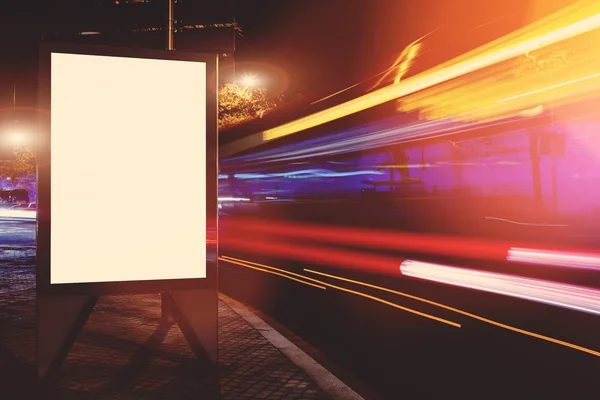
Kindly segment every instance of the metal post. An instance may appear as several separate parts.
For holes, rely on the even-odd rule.
[[[170,298],[170,294],[165,292],[161,292],[161,322],[163,323],[170,324],[174,323],[174,318],[172,310],[172,302]],[[174,50],[174,21],[173,16],[174,0],[167,0],[168,6],[168,11],[166,45],[166,49],[170,51]]]
[[[161,295],[161,322],[164,324],[171,324],[175,323],[175,319],[173,313],[173,301],[170,293],[164,291]]]
[[[237,36],[236,38],[237,32],[235,26],[233,28],[233,35],[232,52],[231,56],[232,58],[232,75],[235,82],[236,73],[235,66],[236,68],[235,61],[236,41]],[[234,23],[236,22],[234,18]]]
[[[173,10],[174,8],[174,1],[176,0],[167,0],[168,4],[168,10],[167,33],[167,50],[174,50],[174,14]]]

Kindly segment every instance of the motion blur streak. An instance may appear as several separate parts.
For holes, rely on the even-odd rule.
[[[595,44],[599,39],[600,10],[597,5],[589,2],[580,2],[549,17],[467,54],[454,60],[456,64],[483,63],[479,69],[473,69],[455,79],[407,96],[399,105],[400,111],[418,111],[428,119],[441,119],[448,118],[458,121],[490,121],[510,116],[533,115],[543,110],[567,104],[575,98],[596,97],[599,86],[598,78],[599,59]],[[498,56],[497,62],[487,62]],[[462,98],[460,102],[454,101],[458,97]],[[505,57],[509,53],[513,56]]]
[[[401,273],[407,276],[478,290],[509,296],[599,315],[600,315],[600,291],[572,285],[516,276],[472,270],[410,260],[405,260],[400,267]]]
[[[519,333],[551,342],[594,355],[600,357],[600,352],[595,351],[587,348],[545,336],[524,330],[481,317],[477,315],[439,303],[408,294],[390,289],[354,280],[308,269],[303,269],[307,272],[356,284],[384,291],[409,298],[420,301],[452,311],[492,325],[496,326]]]
[[[227,261],[231,260],[259,267],[270,269],[301,278],[319,283],[323,283],[312,278],[286,270],[266,265],[258,263],[232,257],[226,256],[221,256],[220,259]]]
[[[566,40],[596,29],[600,27],[600,4],[596,1],[581,1],[533,24],[517,31],[509,35],[430,70],[390,86],[381,89],[331,108],[263,132],[262,137],[265,142],[298,132],[359,112],[366,109],[425,89],[475,71]]]
[[[36,218],[36,211],[32,210],[7,209],[0,209],[0,218],[13,218],[28,219],[35,220]]]
[[[390,306],[404,311],[430,319],[450,325],[455,327],[460,328],[460,324],[450,321],[428,314],[420,312],[416,310],[401,306],[392,302],[360,292],[334,285],[301,275],[292,273],[278,268],[252,262],[243,260],[239,262],[232,261],[225,257],[220,257],[221,260],[243,266],[267,272],[272,272],[261,268],[254,267],[248,264],[260,265],[266,268],[293,274],[319,283],[322,285],[370,299]],[[277,273],[276,275],[286,276],[281,274]]]
[[[571,84],[578,83],[587,80],[600,77],[600,72],[595,74],[589,75],[584,77],[553,85],[543,88],[524,93],[503,99],[497,100],[498,103],[504,102],[531,95],[558,88]]]
[[[529,226],[550,227],[568,227],[568,225],[564,224],[553,224],[537,223],[533,223],[514,221],[502,218],[494,217],[485,217],[485,219],[498,221],[518,225]]]
[[[309,158],[319,155],[325,156],[363,150],[375,147],[390,145],[394,143],[406,143],[424,138],[429,138],[451,134],[457,134],[458,130],[465,131],[476,128],[476,124],[459,123],[451,121],[422,121],[399,125],[392,119],[382,123],[371,123],[363,126],[359,126],[348,130],[306,141],[299,147],[299,143],[283,146],[276,149],[268,149],[261,152],[244,155],[229,159],[222,160],[222,164],[242,162],[251,162],[256,163],[257,161],[270,162],[280,161],[287,162]]]
[[[333,249],[310,245],[306,245],[295,243],[283,243],[270,241],[266,242],[260,239],[254,240],[249,240],[245,234],[241,237],[236,239],[231,236],[220,239],[220,246],[230,249],[235,249],[257,255],[262,256],[266,255],[315,264],[335,266],[373,273],[380,274],[398,276],[398,264],[404,258],[371,254],[363,252],[341,249]]]
[[[416,252],[449,256],[466,257],[488,260],[505,260],[507,251],[513,244],[448,236],[386,231],[374,229],[361,229],[346,227],[335,227],[320,225],[296,224],[289,224],[274,222],[265,223],[258,220],[248,220],[239,222],[223,222],[221,226],[234,228],[239,231],[266,232],[274,235],[310,239],[331,243],[335,243],[376,249],[405,250]]]
[[[394,81],[395,85],[399,82],[409,69],[421,49],[422,45],[421,41],[430,34],[428,34],[414,41],[407,46],[387,71],[368,91],[370,91],[380,86],[382,82],[388,78],[390,74],[395,73]]]
[[[218,197],[218,201],[221,202],[225,201],[236,202],[246,202],[250,201],[250,199],[241,197]]]
[[[301,283],[321,289],[326,290],[326,287],[318,285],[295,278],[278,272],[270,271],[266,269],[256,267],[239,262],[231,260],[221,257],[219,257],[219,260],[228,262],[234,264],[264,272],[273,274]]]
[[[300,178],[332,177],[342,177],[362,175],[384,175],[385,172],[368,170],[360,171],[337,172],[321,169],[312,169],[308,170],[304,170],[280,173],[260,174],[256,174],[248,173],[234,174],[234,178],[242,180],[249,179],[258,179],[282,177],[289,178],[293,177]]]
[[[507,255],[507,261],[517,262],[574,268],[600,271],[600,254],[588,253],[572,253],[555,251],[518,248],[511,248]]]
[[[413,314],[417,315],[440,322],[459,328],[461,328],[460,324],[424,313],[405,307],[399,305],[377,297],[360,292],[345,288],[333,285],[328,283],[323,282],[321,283],[329,287],[370,299],[390,306]]]

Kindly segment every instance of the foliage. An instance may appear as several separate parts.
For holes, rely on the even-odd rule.
[[[18,183],[21,177],[34,174],[35,172],[36,158],[34,150],[27,146],[16,146],[13,151],[14,159],[0,162],[0,177],[5,178],[9,178],[14,184]]]
[[[219,127],[220,129],[242,123],[256,118],[260,118],[266,113],[272,110],[282,102],[282,97],[274,98],[268,98],[267,91],[263,88],[255,88],[244,87],[234,83],[229,83],[222,86],[219,90]],[[13,147],[13,152],[14,156],[12,160],[8,160],[0,161],[0,181],[10,182],[13,185],[17,185],[21,181],[24,186],[31,177],[35,177],[36,156],[33,148],[23,145]]]
[[[282,101],[282,97],[274,98],[269,98],[265,89],[256,87],[246,87],[233,83],[228,83],[221,86],[219,90],[219,128],[221,129],[242,123],[257,118],[261,118],[267,113],[279,105]]]

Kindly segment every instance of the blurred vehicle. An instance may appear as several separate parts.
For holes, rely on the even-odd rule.
[[[9,190],[0,190],[0,200],[3,205],[10,204],[15,204],[26,205],[30,202],[28,190],[24,189],[13,189]]]
[[[9,200],[14,203],[27,205],[29,202],[29,198],[28,191],[24,189],[15,189],[11,192]]]
[[[578,26],[578,34],[547,24],[538,24],[510,34],[501,42],[493,42],[441,65],[292,122],[265,130],[229,146],[227,156],[220,160],[219,193],[242,193],[249,199],[259,199],[266,192],[270,196],[248,208],[242,203],[229,211],[228,218],[250,214],[256,217],[318,222],[323,224],[386,228],[405,231],[434,233],[597,248],[600,226],[595,222],[600,215],[600,190],[597,185],[600,144],[597,133],[600,127],[600,58],[594,44],[600,36],[600,28],[578,20],[578,16],[565,13],[560,20],[565,27]]]

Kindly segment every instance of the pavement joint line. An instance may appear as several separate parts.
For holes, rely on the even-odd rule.
[[[303,351],[241,303],[219,292],[219,298],[256,330],[293,363],[303,371],[327,394],[334,400],[365,400],[362,397]]]

